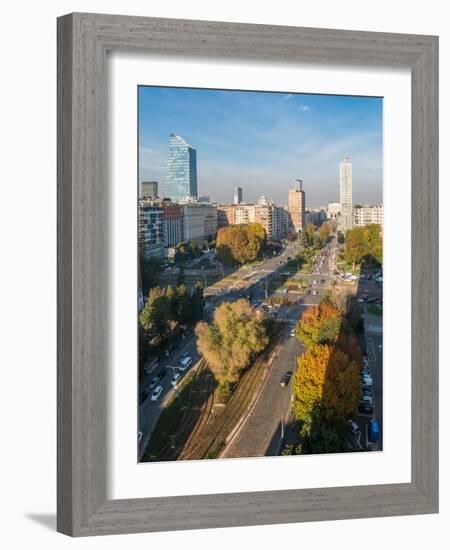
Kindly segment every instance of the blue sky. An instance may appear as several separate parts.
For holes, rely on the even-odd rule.
[[[272,198],[280,205],[286,204],[288,191],[296,178],[303,179],[307,207],[318,206],[339,200],[339,161],[347,154],[353,163],[353,203],[378,203],[382,201],[382,98],[301,94],[231,91],[157,87],[139,87],[139,180],[157,180],[163,197],[169,137],[172,132],[180,135],[197,150],[198,194],[209,195],[212,201],[232,202],[233,186],[237,183],[244,189],[244,201],[253,202],[262,194]]]

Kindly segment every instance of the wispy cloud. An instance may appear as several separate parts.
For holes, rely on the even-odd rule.
[[[288,190],[296,178],[303,178],[308,206],[329,203],[339,197],[339,162],[344,154],[349,154],[353,163],[355,202],[380,202],[382,190],[382,101],[371,98],[357,98],[308,94],[235,92],[162,88],[147,88],[140,99],[140,179],[159,180],[162,190],[164,186],[169,138],[170,133],[175,131],[187,139],[197,150],[199,191],[215,200],[230,200],[233,186],[237,180],[243,187],[246,200],[254,200],[262,194],[272,197],[280,204],[285,204]]]

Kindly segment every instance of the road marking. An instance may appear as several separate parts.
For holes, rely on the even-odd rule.
[[[366,325],[365,328],[366,333],[372,335],[381,335],[383,332],[383,327],[380,325]]]

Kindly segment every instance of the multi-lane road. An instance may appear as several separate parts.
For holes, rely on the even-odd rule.
[[[297,273],[292,277],[307,282],[308,287],[304,293],[284,293],[287,304],[272,308],[269,314],[279,321],[285,323],[284,336],[281,344],[275,349],[270,370],[259,393],[222,453],[223,457],[275,455],[279,453],[281,441],[291,410],[291,378],[287,385],[281,385],[281,378],[289,371],[295,372],[295,360],[304,351],[301,342],[292,335],[292,330],[299,319],[305,307],[318,304],[337,280],[336,269],[337,244],[334,235],[329,243],[317,254],[310,273]],[[287,245],[282,254],[266,260],[257,266],[237,269],[226,287],[219,288],[209,287],[206,292],[205,318],[211,321],[215,309],[225,301],[234,301],[242,296],[248,298],[259,308],[263,308],[262,302],[266,299],[271,281],[286,274],[286,264],[301,250],[298,242]],[[158,402],[151,402],[150,395],[139,407],[139,428],[143,435],[139,447],[139,458],[141,457],[165,403],[175,391],[171,383],[172,373],[171,367],[176,367],[183,353],[193,358],[193,366],[200,358],[196,349],[195,336],[191,331],[172,354],[164,360],[154,372],[141,381],[140,392],[148,387],[153,377],[159,372],[166,374],[158,384],[164,388]],[[361,429],[361,436],[355,446],[367,448],[367,424],[372,416],[376,417],[381,423],[382,407],[382,336],[381,317],[365,314],[366,334],[365,342],[373,381],[374,415],[359,415],[355,419]],[[381,438],[377,448],[381,449]]]

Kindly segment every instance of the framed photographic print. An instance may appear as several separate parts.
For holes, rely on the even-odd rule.
[[[308,521],[438,512],[437,331],[437,245],[438,90],[437,37],[71,13],[58,22],[58,530],[73,536]]]

